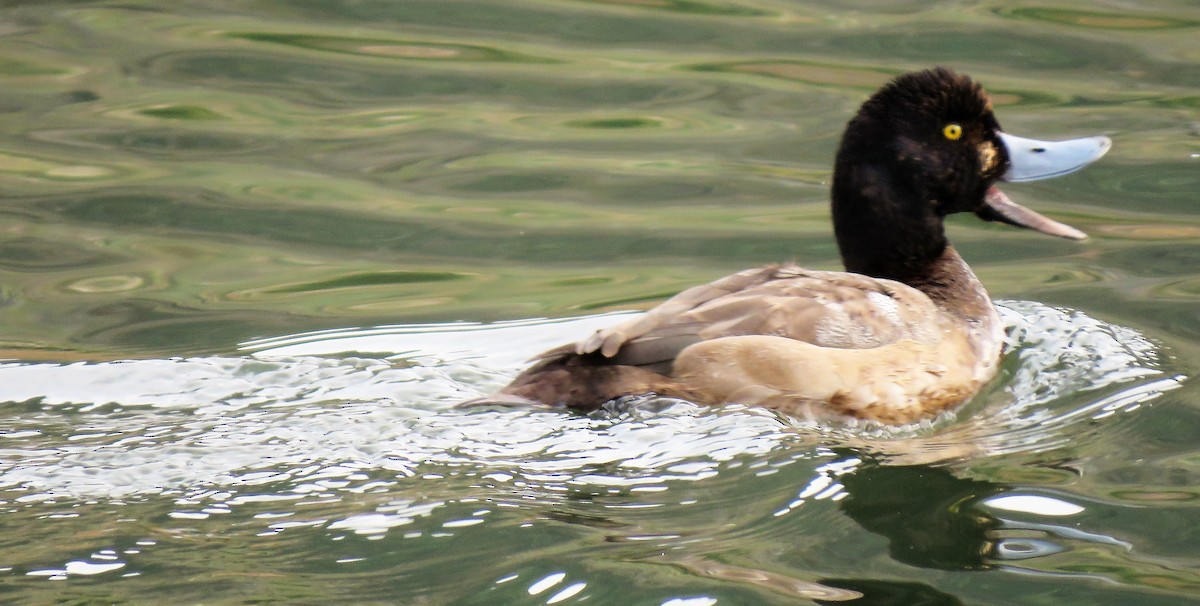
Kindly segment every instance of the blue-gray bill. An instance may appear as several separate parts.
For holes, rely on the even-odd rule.
[[[1001,179],[1011,182],[1030,181],[1055,177],[1075,172],[1105,155],[1113,143],[1108,137],[1098,136],[1052,142],[1019,137],[1000,132],[999,135],[1008,152],[1010,168]],[[997,221],[1058,237],[1077,240],[1086,239],[1086,234],[1078,229],[1053,220],[1014,202],[1004,193],[994,186],[989,189],[985,198],[985,206],[977,212],[978,217],[991,221]]]
[[[1104,156],[1111,147],[1112,143],[1108,137],[1098,136],[1060,141],[1043,141],[1015,136],[999,131],[999,137],[1007,149],[1010,162],[1010,168],[1001,179],[1010,182],[1018,182],[1031,181],[1056,177],[1074,172]]]

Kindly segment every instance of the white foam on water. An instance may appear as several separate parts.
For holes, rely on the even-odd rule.
[[[220,493],[225,503],[324,498],[343,492],[370,493],[438,466],[470,469],[501,482],[561,490],[568,485],[661,486],[665,481],[700,480],[716,475],[721,463],[745,455],[759,456],[820,433],[785,422],[769,411],[737,406],[706,408],[685,402],[660,400],[622,414],[589,416],[544,410],[456,409],[454,403],[495,390],[513,376],[530,356],[615,321],[612,314],[567,320],[381,327],[286,336],[247,343],[241,356],[62,364],[7,363],[0,366],[0,400],[37,404],[14,407],[0,426],[0,488],[26,504],[60,498],[118,498],[153,494],[208,495],[180,508],[179,515],[202,515]],[[999,307],[1009,329],[1015,371],[985,408],[966,420],[925,424],[909,432],[939,440],[951,435],[1001,451],[1053,447],[1069,424],[1130,411],[1178,385],[1180,378],[1163,373],[1155,344],[1133,330],[1100,322],[1081,313],[1028,302],[1005,302]],[[381,513],[381,517],[336,521],[351,532],[379,531],[412,517]],[[1096,397],[1066,409],[1056,405],[1064,396],[1093,393]]]

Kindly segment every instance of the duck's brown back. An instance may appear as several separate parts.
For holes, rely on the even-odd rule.
[[[831,360],[845,357],[836,350],[878,351],[884,358],[915,344],[924,360],[955,326],[947,326],[947,316],[926,294],[898,282],[842,272],[807,270],[791,264],[747,270],[682,292],[643,315],[599,331],[583,341],[543,353],[538,362],[515,379],[501,394],[540,403],[589,410],[622,396],[652,393],[712,404],[773,389],[769,373],[753,372],[744,376],[751,391],[717,388],[707,376],[724,373],[724,381],[738,381],[726,371],[741,365],[757,365],[753,342],[733,337],[770,337],[814,351],[835,350]],[[722,369],[695,363],[736,344],[739,358]],[[675,366],[681,355],[689,361],[685,376],[680,376]],[[796,373],[789,371],[788,378],[776,377],[775,382],[796,382]],[[828,381],[828,377],[812,376],[813,385]],[[754,383],[766,383],[767,389],[755,391]],[[818,366],[810,366],[810,372],[820,372]]]

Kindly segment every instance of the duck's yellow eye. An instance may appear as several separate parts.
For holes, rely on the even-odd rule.
[[[945,126],[943,130],[943,135],[950,140],[958,140],[962,135],[963,131],[961,126],[955,123],[950,123]]]

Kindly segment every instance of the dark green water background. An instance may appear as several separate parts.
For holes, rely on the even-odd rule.
[[[600,604],[1111,605],[1200,603],[1200,389],[1187,380],[1200,366],[1200,16],[1196,2],[787,2],[780,0],[269,0],[249,1],[0,2],[0,551],[2,604]],[[861,100],[893,75],[942,63],[975,76],[993,92],[1000,121],[1012,133],[1049,139],[1108,133],[1115,148],[1101,163],[1067,178],[1006,187],[1012,198],[1090,233],[1082,244],[956,217],[950,236],[1003,306],[1014,344],[1000,380],[956,418],[902,431],[797,427],[758,411],[660,403],[596,418],[524,411],[455,412],[451,404],[501,385],[528,355],[612,320],[584,316],[642,307],[688,286],[746,267],[793,258],[818,269],[838,267],[826,209],[830,163],[843,126]]]

